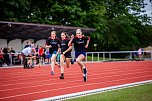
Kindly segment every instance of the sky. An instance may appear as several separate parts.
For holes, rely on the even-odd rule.
[[[151,25],[152,23],[152,0],[151,1],[150,3],[150,0],[145,0],[144,2],[147,4],[144,9],[145,10],[147,11],[143,14],[147,14],[148,17],[151,17]]]

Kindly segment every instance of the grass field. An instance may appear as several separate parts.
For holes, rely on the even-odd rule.
[[[144,85],[138,86],[129,88],[121,89],[112,91],[106,92],[101,93],[87,96],[77,98],[66,100],[67,101],[152,101],[152,84],[146,84]]]

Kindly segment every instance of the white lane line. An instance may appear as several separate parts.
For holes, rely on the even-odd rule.
[[[74,82],[78,82],[83,80],[73,80],[73,81],[70,81],[68,82],[66,81],[66,82],[51,83],[51,84],[40,84],[40,85],[36,85],[36,86],[20,87],[21,88],[5,89],[5,90],[0,90],[1,92],[4,92],[4,91],[19,90],[19,89],[24,89],[24,88],[34,88],[34,87],[48,86],[49,85],[51,86],[51,85],[64,84],[64,83],[74,83]],[[117,77],[117,76],[125,76],[125,75],[130,75],[130,74],[138,74],[138,75],[142,73],[149,73],[149,71],[144,71],[144,72],[136,72],[136,73],[134,73],[132,72],[132,73],[127,73],[122,75],[102,76],[101,77],[99,75],[95,75],[95,76],[98,76],[96,78],[92,78],[89,76],[89,80],[102,79],[102,78]],[[73,77],[73,78],[76,78],[76,77]],[[93,75],[94,76],[94,75]]]
[[[12,78],[8,81],[1,81],[0,84],[5,83],[16,81],[22,81],[29,80],[33,80],[36,78],[29,78],[34,76],[30,75],[30,77],[28,74],[28,76],[24,76],[24,80],[23,78],[15,80],[17,79],[14,77],[15,79]],[[43,74],[45,73],[41,74],[43,75],[39,75],[39,78],[47,78],[44,76],[50,77],[48,74],[50,73]],[[119,70],[123,71],[121,69],[117,69],[113,70],[114,69],[109,69],[111,70],[102,70],[102,73],[103,72],[115,71],[116,70],[118,71],[118,70],[121,71]],[[82,73],[78,72],[79,73],[72,72],[66,72],[66,74],[70,73],[71,74],[78,75]],[[146,70],[142,68],[143,69],[136,68],[138,69],[128,70],[126,71],[132,71],[135,70],[133,71],[138,70]],[[101,70],[102,69],[94,69],[96,70],[91,70],[92,73],[92,71],[96,73],[97,70],[98,72],[101,71]],[[33,75],[36,76],[38,75]],[[66,75],[69,76],[71,75]],[[148,68],[147,70],[149,70]],[[26,77],[28,78],[25,78]],[[12,79],[13,79],[13,80],[12,81]]]
[[[27,71],[29,72],[24,73],[28,75],[32,72],[36,70],[38,74],[40,72],[49,71],[47,69],[51,69],[47,67],[44,67],[45,69],[31,68],[33,69],[25,69],[18,71],[13,71],[8,73],[7,71],[6,73],[7,69],[5,72],[0,71],[4,74],[6,75],[1,75],[0,78],[3,77],[7,77],[7,75],[17,76],[18,75],[23,75],[23,71]],[[15,73],[14,75],[14,72],[17,72],[17,74]],[[9,69],[8,71],[10,71]]]
[[[2,86],[18,85],[18,84],[40,83],[40,82],[44,82],[44,81],[56,80],[56,79],[50,77],[50,79],[49,80],[47,79],[47,80],[41,80],[41,81],[23,82],[23,83],[17,83],[15,84],[13,83],[13,84],[10,83],[10,84],[2,84],[2,85],[0,85],[1,88]],[[98,73],[100,71],[96,72],[93,74],[94,77],[94,74],[97,76],[99,75],[103,75],[108,73],[113,73],[114,71],[111,70],[111,72],[105,72],[105,73]],[[77,74],[67,75],[67,77],[69,76],[70,78],[75,78],[80,76],[75,76],[75,75],[78,75],[78,74],[81,75],[81,73],[76,73]],[[127,71],[118,71],[117,73],[122,73],[125,72],[126,73]],[[132,73],[134,73],[134,71],[138,71],[138,69],[137,70],[128,70],[128,71],[132,71]],[[144,69],[141,69],[141,70],[144,70]],[[96,74],[97,74],[97,75]],[[73,76],[74,75],[74,76]],[[48,76],[49,77],[49,76]],[[4,83],[4,82],[3,82]]]
[[[83,87],[87,86],[91,86],[99,84],[104,83],[114,82],[124,80],[134,79],[138,78],[136,79],[143,77],[149,77],[150,76],[151,78],[151,75],[146,75],[148,76],[142,76],[130,78],[121,79],[117,80],[113,80],[105,82],[92,83],[88,84],[84,84],[76,86],[73,86],[61,88],[49,90],[41,91],[29,93],[21,94],[12,96],[2,97],[1,96],[0,100],[5,99],[17,97],[29,95],[36,94],[44,93],[53,91],[64,90],[72,88]]]
[[[105,92],[115,90],[127,88],[132,87],[138,86],[150,83],[152,83],[152,80],[148,80],[146,81],[138,82],[126,84],[114,86],[103,88],[91,90],[80,92],[69,94],[68,94],[57,96],[46,98],[35,100],[33,101],[59,101],[68,99],[80,97],[94,94]]]
[[[22,70],[21,72],[16,73],[18,74],[23,74]],[[39,73],[42,71],[45,71],[45,69],[42,70],[39,70],[40,72],[37,73]],[[102,62],[97,62],[100,64],[102,64]],[[90,64],[94,64],[94,62],[92,63],[87,63]],[[46,66],[44,66],[44,68],[48,67]],[[29,74],[31,73],[27,73],[27,75]],[[15,73],[14,77],[16,75],[17,76]],[[76,65],[78,64],[73,64]],[[9,73],[12,74],[14,73]],[[31,70],[33,70],[32,68]],[[1,79],[1,75],[0,77]],[[132,62],[133,62],[133,61],[132,60]],[[96,63],[96,62],[95,61],[95,63]],[[37,68],[38,68],[38,67],[37,66]],[[58,67],[57,66],[57,68],[58,68]],[[29,69],[29,71],[30,71],[30,70]],[[8,73],[8,75],[9,75],[9,74]],[[25,75],[26,75],[26,74],[25,73]]]
[[[23,74],[23,72],[20,73],[19,72],[17,72],[17,75],[14,75],[14,73],[10,73],[13,74],[12,76],[12,78],[13,76],[18,76],[18,74],[23,74],[23,77],[26,77],[26,76],[24,76],[25,75],[27,74],[28,75],[30,74],[33,73],[33,72],[30,71],[33,71],[34,69],[29,70],[29,72],[25,74]],[[48,70],[39,70],[38,72],[34,72],[34,73],[41,73],[41,71],[43,71],[43,72],[46,71],[47,72]],[[1,80],[3,77],[9,77],[6,75],[6,76],[0,77]],[[22,75],[19,75],[19,76],[22,76]],[[110,68],[113,69],[113,68]],[[37,74],[34,74],[37,75]],[[106,69],[106,68],[105,68]],[[40,71],[40,72],[39,71]],[[16,74],[16,73],[15,74]],[[8,74],[9,75],[9,74]]]

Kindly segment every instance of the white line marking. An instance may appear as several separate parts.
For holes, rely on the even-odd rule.
[[[64,83],[74,83],[74,82],[78,82],[83,80],[73,80],[73,81],[69,81],[69,82],[59,82],[59,83],[51,83],[51,84],[40,84],[40,85],[36,85],[36,86],[20,87],[21,88],[5,89],[5,90],[0,90],[1,91],[19,90],[19,89],[24,89],[24,88],[33,88],[34,87],[48,86],[49,85],[51,86],[51,85],[64,84]],[[112,76],[103,76],[101,77],[99,75],[96,75],[97,77],[96,78],[91,78],[89,77],[89,80],[101,79],[106,77],[109,78],[109,77],[116,77],[116,76],[125,76],[125,75],[129,75],[129,74],[135,74],[135,73],[132,72],[132,73],[124,74],[124,75],[112,75]],[[143,73],[143,72],[138,72],[138,73],[136,73],[136,74]],[[146,72],[144,71],[144,73],[149,72],[149,71],[146,71]],[[94,76],[94,75],[93,75]],[[99,76],[99,77],[98,76]],[[74,77],[75,78],[75,77]]]
[[[17,79],[17,80],[16,79],[14,76],[15,80],[12,78],[11,77],[9,81],[1,81],[0,84],[14,81],[18,81],[22,80],[20,81],[33,80],[36,78],[30,78],[30,76],[34,77],[31,75],[29,76],[28,74],[28,76],[24,76],[24,79],[19,76],[21,79]],[[49,73],[45,73],[44,75],[44,73],[41,75],[39,75],[39,78],[47,78],[44,76],[50,77]],[[119,70],[123,71],[120,69],[112,69],[112,67],[109,71],[109,69],[105,70],[102,70],[102,72],[106,72],[106,73],[110,71],[114,71],[117,70],[117,71]],[[72,74],[76,75],[80,75],[82,73],[78,72],[79,73],[71,72],[66,72],[66,74],[70,73],[70,74],[74,75]],[[95,71],[96,74],[97,72],[96,71],[100,72],[101,69],[95,69],[90,71],[92,72],[93,71],[94,72]],[[137,68],[138,69],[135,68],[134,67],[134,71],[137,70],[146,70],[142,68],[143,69],[139,69]],[[126,70],[129,71],[133,71],[133,70]],[[150,68],[146,69],[149,70],[149,69]],[[38,75],[33,75],[36,76]],[[69,76],[71,75],[66,75]],[[25,78],[26,77],[28,78]],[[13,79],[13,80],[12,81],[12,79]]]
[[[17,97],[29,95],[43,93],[52,91],[63,90],[71,88],[75,88],[80,87],[90,86],[103,83],[113,82],[123,80],[132,79],[144,77],[149,77],[147,76],[140,76],[138,77],[128,78],[116,80],[112,80],[107,82],[101,82],[88,84],[84,84],[76,86],[67,87],[55,89],[42,91],[35,92],[23,94],[16,95],[12,96],[4,97],[0,98],[1,99],[5,99]],[[151,76],[150,74],[149,76]]]
[[[55,80],[57,79],[48,79],[50,80],[46,79],[48,80],[35,81],[29,82],[20,83],[12,84],[8,84],[0,85],[0,87],[3,86],[4,87],[12,85],[24,84],[33,83],[38,83],[46,81]],[[114,73],[112,72],[106,72],[101,74],[95,73],[94,74],[96,75],[90,75],[93,76],[97,76],[109,73]],[[134,72],[130,73],[127,74],[126,71],[120,71],[116,73],[121,73],[126,72],[124,73],[128,75],[129,74],[134,74]],[[70,76],[66,78],[68,79],[71,78],[69,79],[75,78],[80,76]],[[142,72],[135,72],[138,73],[143,73],[143,71]],[[149,71],[144,71],[145,72],[151,72]],[[80,74],[82,73],[77,73]],[[76,75],[75,73],[74,75]],[[131,71],[132,71],[132,70],[131,69]],[[137,71],[137,70],[136,69],[136,71]]]
[[[86,64],[93,64],[96,63],[96,64],[100,64],[104,62],[91,62]],[[39,71],[47,71],[44,69],[41,68],[42,70],[39,70]],[[20,72],[18,72],[18,74],[23,74],[23,71]],[[47,66],[50,66],[50,65],[46,65],[46,66],[44,66],[44,68],[47,68]],[[13,74],[14,75],[14,73],[8,73],[8,76],[9,74]],[[27,75],[31,73],[27,73]],[[131,61],[131,62],[134,62],[134,61]],[[145,60],[144,62],[146,62]],[[75,63],[74,65],[76,65]],[[111,63],[111,62],[108,62]],[[35,67],[38,68],[38,67]],[[33,70],[33,69],[30,69]],[[1,78],[1,75],[0,78]],[[39,73],[41,73],[39,72]],[[136,62],[137,62],[137,61]],[[138,61],[139,62],[139,61]],[[106,62],[107,63],[107,62]],[[119,63],[119,62],[118,62]],[[122,62],[121,62],[122,63]],[[58,68],[58,67],[57,68]],[[30,71],[30,70],[29,71]],[[15,74],[16,75],[16,74]]]
[[[80,92],[69,94],[68,94],[57,96],[47,98],[35,100],[33,101],[58,101],[74,98],[84,96],[95,94],[109,91],[121,89],[126,88],[137,86],[142,85],[148,83],[152,83],[152,80],[148,80],[146,81],[138,82],[126,84],[115,86],[114,86],[103,88],[91,90]]]

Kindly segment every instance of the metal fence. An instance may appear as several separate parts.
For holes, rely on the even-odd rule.
[[[113,61],[127,61],[136,60],[140,60],[138,56],[138,51],[113,51],[109,52],[86,52],[86,57],[84,61],[85,62],[98,62]],[[22,64],[22,60],[21,53],[15,53],[11,54],[8,54],[10,62],[10,65],[9,66],[17,65],[21,65]],[[143,51],[142,54],[142,60],[152,60],[152,51]],[[73,52],[71,53],[73,61],[75,59],[74,55],[75,53]],[[57,61],[59,61],[59,58],[57,58]],[[45,64],[43,60],[43,65]],[[2,63],[1,59],[0,62],[1,63]],[[1,55],[3,55],[2,53]]]
[[[139,58],[138,51],[112,51],[110,52],[88,52],[86,53],[86,57],[85,61],[88,62],[93,62],[97,61],[95,62],[108,61],[123,61],[136,60],[140,60]],[[142,54],[142,60],[152,60],[152,51],[143,51]]]

